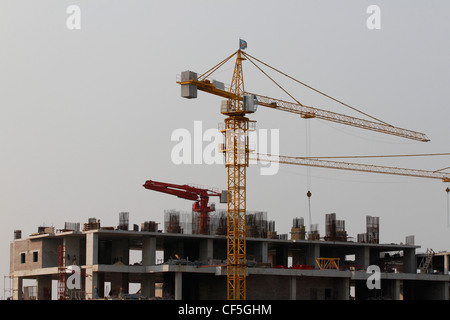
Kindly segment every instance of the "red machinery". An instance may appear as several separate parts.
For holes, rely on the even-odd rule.
[[[200,234],[209,234],[209,212],[214,211],[208,204],[209,197],[214,196],[220,197],[220,203],[227,203],[226,195],[226,191],[219,192],[208,189],[195,187],[188,185],[179,185],[149,180],[142,186],[147,189],[165,193],[174,195],[180,198],[195,201],[192,207],[192,211],[200,213]]]

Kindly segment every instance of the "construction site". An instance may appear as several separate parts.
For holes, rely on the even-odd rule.
[[[249,132],[255,129],[255,121],[248,118],[261,107],[291,113],[305,121],[319,119],[421,142],[429,141],[428,137],[422,133],[389,125],[372,117],[367,120],[303,105],[262,70],[263,65],[300,84],[304,84],[255,58],[244,51],[248,44],[240,39],[240,49],[203,74],[187,71],[182,72],[177,81],[181,88],[181,98],[195,99],[199,90],[226,99],[220,103],[220,114],[227,116],[219,128],[225,140],[220,146],[227,172],[227,190],[215,190],[186,184],[182,185],[148,180],[142,185],[146,189],[193,201],[192,211],[184,212],[173,209],[164,211],[164,220],[142,222],[131,226],[128,212],[119,212],[119,224],[103,225],[98,218],[92,218],[81,227],[79,222],[66,223],[64,228],[39,227],[38,232],[23,238],[20,230],[16,230],[10,249],[10,278],[12,282],[12,296],[13,300],[32,299],[84,300],[99,299],[250,300],[363,300],[374,299],[397,300],[449,300],[449,261],[447,252],[419,251],[420,245],[415,244],[414,236],[408,236],[403,243],[383,243],[380,238],[380,217],[366,216],[366,224],[357,235],[348,236],[344,220],[338,220],[338,213],[324,213],[325,230],[319,230],[318,224],[305,225],[305,217],[293,218],[290,234],[278,234],[274,220],[266,211],[252,211],[247,208],[247,168],[251,160],[303,166],[422,178],[450,182],[450,174],[441,169],[431,171],[337,161],[309,156],[285,156],[255,153],[249,145]],[[251,63],[294,100],[290,102],[244,91],[243,60]],[[230,86],[211,78],[212,74],[234,57],[235,63]],[[218,209],[209,199],[216,196],[228,209]],[[24,285],[29,280],[35,281],[34,285]],[[310,202],[311,191],[306,194]],[[310,89],[329,97],[316,89]],[[347,105],[333,98],[335,102]]]
[[[164,230],[158,230],[159,223],[148,221],[128,227],[129,215],[126,211],[119,214],[119,224],[115,226],[102,226],[98,219],[92,218],[80,228],[80,223],[66,223],[64,228],[40,227],[37,232],[23,239],[19,230],[14,233],[15,238],[11,245],[11,277],[13,281],[13,299],[31,299],[44,300],[54,298],[63,300],[106,299],[131,299],[226,300],[227,269],[226,234],[226,211],[211,212],[206,234],[200,234],[200,215],[168,209],[164,214]],[[394,300],[424,299],[449,300],[449,253],[417,252],[420,247],[414,244],[414,237],[408,237],[403,244],[383,244],[379,242],[379,217],[366,216],[366,229],[352,241],[345,231],[345,221],[336,219],[336,213],[325,214],[326,227],[325,234],[321,236],[315,225],[311,232],[306,232],[303,218],[294,218],[290,234],[277,234],[274,221],[268,221],[266,212],[248,212],[246,269],[247,299],[276,300],[355,300],[378,299]],[[367,285],[367,268],[371,265],[380,266],[380,289],[369,289]],[[79,288],[71,288],[70,283],[75,270],[79,276]],[[27,286],[23,282],[31,279],[35,280],[35,285]]]

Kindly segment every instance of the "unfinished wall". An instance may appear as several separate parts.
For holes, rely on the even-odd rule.
[[[30,270],[43,267],[42,261],[43,249],[42,239],[38,239],[31,241],[25,239],[21,240],[17,240],[10,243],[10,270],[20,271],[25,270]]]

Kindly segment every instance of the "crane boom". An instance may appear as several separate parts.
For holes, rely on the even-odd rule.
[[[257,99],[258,106],[262,106],[287,112],[298,114],[304,118],[316,118],[373,131],[405,138],[418,141],[425,142],[431,141],[426,134],[382,123],[355,117],[330,111],[286,101],[257,94],[246,92],[242,95],[237,95],[229,91],[224,88],[220,88],[214,85],[214,82],[207,79],[202,80],[193,79],[185,81],[177,81],[181,85],[193,85],[199,90],[213,94],[224,98],[243,101],[245,94],[252,95]]]
[[[260,95],[253,94],[257,99],[259,105],[279,110],[298,114],[305,118],[316,118],[326,120],[351,126],[392,135],[419,141],[424,142],[430,141],[427,136],[423,133],[418,132],[393,126],[382,123],[350,116],[316,108],[285,101]]]
[[[209,197],[214,196],[220,197],[220,201],[224,203],[224,194],[214,190],[196,187],[189,185],[180,185],[161,182],[151,180],[147,180],[143,186],[143,187],[147,189],[164,193],[174,195],[180,198],[195,201],[192,210],[200,213],[200,234],[208,234],[209,227],[208,225],[209,217],[208,213],[215,210],[208,205]]]
[[[207,198],[210,196],[221,196],[222,193],[210,189],[202,188],[195,187],[187,184],[181,185],[162,182],[151,180],[147,180],[143,186],[143,187],[147,189],[165,193],[174,195],[181,198],[194,201],[198,201],[203,198]]]
[[[445,182],[450,182],[450,174],[436,171],[432,171],[394,167],[374,165],[325,160],[313,158],[286,156],[276,156],[272,155],[251,153],[249,156],[250,159],[268,162],[274,162],[304,166],[338,169],[365,172],[405,176],[426,178],[439,179]]]

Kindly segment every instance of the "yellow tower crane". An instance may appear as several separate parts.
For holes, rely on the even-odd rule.
[[[258,106],[263,106],[278,110],[299,114],[303,118],[318,118],[343,124],[424,142],[429,141],[425,134],[393,126],[368,115],[301,82],[287,75],[251,56],[244,51],[247,44],[240,39],[240,49],[201,75],[191,71],[183,71],[177,83],[181,85],[181,96],[188,99],[197,98],[197,91],[199,90],[225,98],[221,105],[221,113],[227,116],[221,130],[224,135],[224,143],[222,149],[228,174],[227,266],[227,300],[246,300],[246,170],[249,164],[249,143],[248,132],[255,129],[255,121],[250,121],[247,115],[255,112]],[[349,116],[304,105],[297,100],[260,68],[256,62],[261,63],[291,79],[341,104],[372,118],[372,121]],[[295,102],[289,102],[251,93],[245,91],[242,64],[244,60],[248,60],[254,65],[281,89],[291,97]],[[230,88],[226,88],[223,83],[210,79],[211,74],[215,72],[234,56],[236,57]]]

